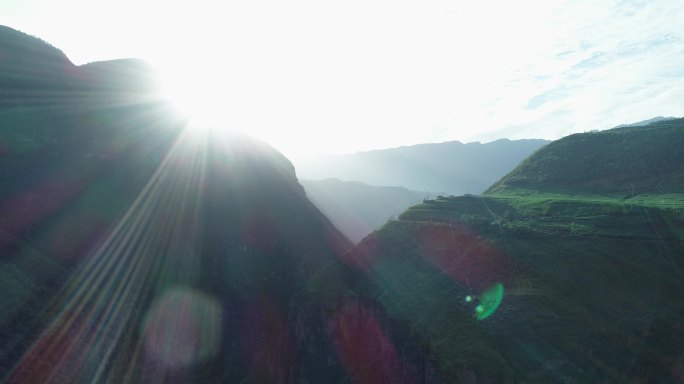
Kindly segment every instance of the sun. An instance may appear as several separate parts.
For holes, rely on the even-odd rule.
[[[215,129],[228,129],[229,122],[225,115],[228,109],[226,103],[217,87],[213,87],[203,76],[189,76],[179,72],[162,74],[162,97],[171,103],[179,116],[187,120],[186,129],[191,130],[193,134],[204,135]]]
[[[346,105],[342,100],[320,97],[322,89],[308,85],[306,76],[293,76],[290,71],[276,71],[271,67],[239,65],[215,51],[202,52],[198,50],[193,56],[168,58],[160,56],[155,65],[160,75],[162,95],[174,106],[177,113],[189,122],[187,129],[198,136],[210,133],[243,133],[251,137],[265,142],[290,159],[300,158],[315,153],[322,153],[320,143],[342,145],[355,140],[355,136],[348,135],[336,118],[340,115],[333,106]]]
[[[292,133],[297,131],[295,126],[283,118],[282,107],[274,107],[273,100],[269,99],[268,93],[278,91],[271,88],[261,88],[259,93],[238,75],[231,72],[224,67],[218,67],[209,63],[187,62],[170,66],[167,61],[165,66],[157,67],[161,77],[161,96],[173,106],[178,116],[187,121],[186,130],[192,137],[229,135],[238,132],[267,143],[289,158],[294,158],[306,153],[309,148],[306,141],[301,137],[310,137],[311,134],[297,135]],[[297,98],[296,92],[293,92],[292,98]],[[285,99],[282,104],[288,104]]]

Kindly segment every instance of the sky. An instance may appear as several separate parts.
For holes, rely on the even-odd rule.
[[[159,70],[165,80],[165,88],[184,109],[217,125],[245,130],[275,146],[289,156],[317,153],[343,153],[429,142],[535,138],[556,139],[571,133],[607,128],[660,116],[684,116],[684,0],[623,1],[619,0],[564,1],[422,0],[226,0],[222,1],[122,0],[1,0],[0,23],[39,37],[62,50],[76,64],[126,57],[144,58]]]

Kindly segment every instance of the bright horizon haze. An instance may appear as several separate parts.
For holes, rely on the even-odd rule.
[[[290,157],[313,153],[341,153],[451,140],[476,141],[530,138],[556,139],[572,133],[605,128],[661,116],[682,116],[684,86],[684,1],[529,1],[525,2],[393,0],[329,2],[310,0],[277,1],[179,2],[122,0],[117,2],[77,0],[4,0],[0,6],[0,23],[44,39],[63,51],[76,64],[127,57],[143,58],[159,70],[170,94],[178,95],[187,109],[221,126],[242,129],[268,142]]]

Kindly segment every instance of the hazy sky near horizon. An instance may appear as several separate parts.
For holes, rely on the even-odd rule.
[[[0,4],[0,23],[39,37],[62,49],[75,64],[130,56],[144,58],[160,70],[173,92],[181,94],[226,126],[242,128],[262,138],[292,157],[303,153],[344,152],[450,140],[489,141],[501,138],[558,138],[571,133],[605,128],[658,116],[684,116],[684,0],[625,1],[615,0],[572,1],[412,0],[244,0],[230,1],[106,0],[3,0]]]

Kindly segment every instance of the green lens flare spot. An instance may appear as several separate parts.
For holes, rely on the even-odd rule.
[[[468,302],[472,302],[472,296],[469,295],[465,297],[465,301]]]
[[[504,294],[504,289],[502,283],[496,283],[480,295],[480,301],[479,305],[475,309],[475,318],[478,320],[483,320],[491,316],[499,307],[502,301]]]

